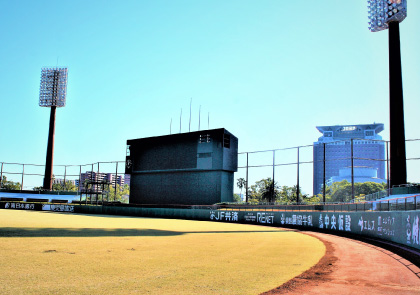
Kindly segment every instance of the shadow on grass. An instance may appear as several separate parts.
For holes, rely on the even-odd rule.
[[[208,231],[186,232],[169,231],[150,229],[113,229],[91,228],[32,228],[21,228],[5,227],[0,229],[0,238],[5,237],[117,237],[140,236],[152,236],[156,237],[163,236],[177,236],[186,234],[203,233],[215,234],[248,233],[286,232],[290,232],[291,231],[275,230],[253,231]]]

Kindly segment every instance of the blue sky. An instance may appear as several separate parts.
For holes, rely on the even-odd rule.
[[[359,124],[378,122],[385,124],[384,139],[389,139],[388,74],[388,31],[372,33],[368,30],[367,1],[345,1],[321,0],[309,5],[306,0],[284,1],[213,0],[93,1],[18,1],[0,0],[0,125],[0,162],[45,164],[48,131],[49,109],[38,107],[40,74],[43,66],[67,66],[69,71],[67,105],[57,111],[54,164],[82,164],[103,161],[124,160],[127,139],[169,134],[171,118],[173,132],[179,132],[180,111],[182,107],[182,132],[188,132],[190,98],[192,98],[192,131],[198,130],[198,111],[201,104],[201,128],[207,128],[207,116],[210,115],[210,128],[225,128],[238,137],[240,152],[288,147],[311,144],[320,136],[315,127],[326,125]],[[408,18],[400,25],[404,92],[406,139],[420,138],[417,121],[420,108],[420,12],[420,1],[408,1]]]

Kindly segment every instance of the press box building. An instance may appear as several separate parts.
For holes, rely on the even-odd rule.
[[[203,205],[233,201],[234,174],[237,170],[238,146],[238,139],[225,129],[214,129],[201,131],[129,140],[127,142],[126,173],[131,174],[130,193],[130,204],[176,204]]]
[[[314,167],[313,191],[314,195],[321,193],[322,191],[324,176],[324,142],[325,144],[325,174],[326,184],[329,185],[337,181],[346,180],[351,182],[351,142],[353,138],[353,176],[355,182],[364,182],[368,181],[380,183],[386,182],[385,171],[386,164],[385,157],[385,145],[379,133],[384,130],[384,124],[375,124],[346,125],[326,126],[320,126],[316,127],[322,135],[314,145],[313,153]]]

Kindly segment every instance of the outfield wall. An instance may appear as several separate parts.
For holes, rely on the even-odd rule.
[[[420,250],[419,236],[420,234],[419,229],[420,211],[412,211],[374,212],[317,212],[311,211],[305,212],[287,211],[289,212],[273,211],[250,211],[228,210],[194,209],[152,208],[118,207],[74,205],[74,213],[104,214],[147,217],[166,218],[172,218],[213,221],[218,222],[243,223],[263,225],[280,226],[297,228],[303,230],[318,230],[328,232],[332,234],[345,233],[383,239],[416,248]]]
[[[146,217],[165,218],[171,218],[220,222],[239,223],[274,226],[292,227],[304,230],[315,230],[327,232],[334,234],[352,234],[381,239],[412,247],[420,250],[420,230],[419,225],[420,211],[363,212],[348,212],[286,211],[253,211],[200,209],[156,208],[145,208],[110,206],[72,205],[64,205],[33,203],[7,202],[0,202],[0,209],[50,211],[54,211],[74,213],[99,214]]]

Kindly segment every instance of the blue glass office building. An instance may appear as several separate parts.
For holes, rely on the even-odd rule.
[[[353,138],[353,174],[355,182],[362,182],[369,181],[381,183],[386,181],[385,142],[381,141],[382,137],[378,134],[384,130],[384,124],[375,124],[351,125],[321,126],[317,126],[318,131],[323,134],[314,145],[313,153],[314,167],[313,191],[314,195],[321,193],[324,181],[324,147],[325,149],[325,178],[327,186],[333,182],[345,179],[351,183],[351,174],[347,173],[352,166],[351,144]]]

